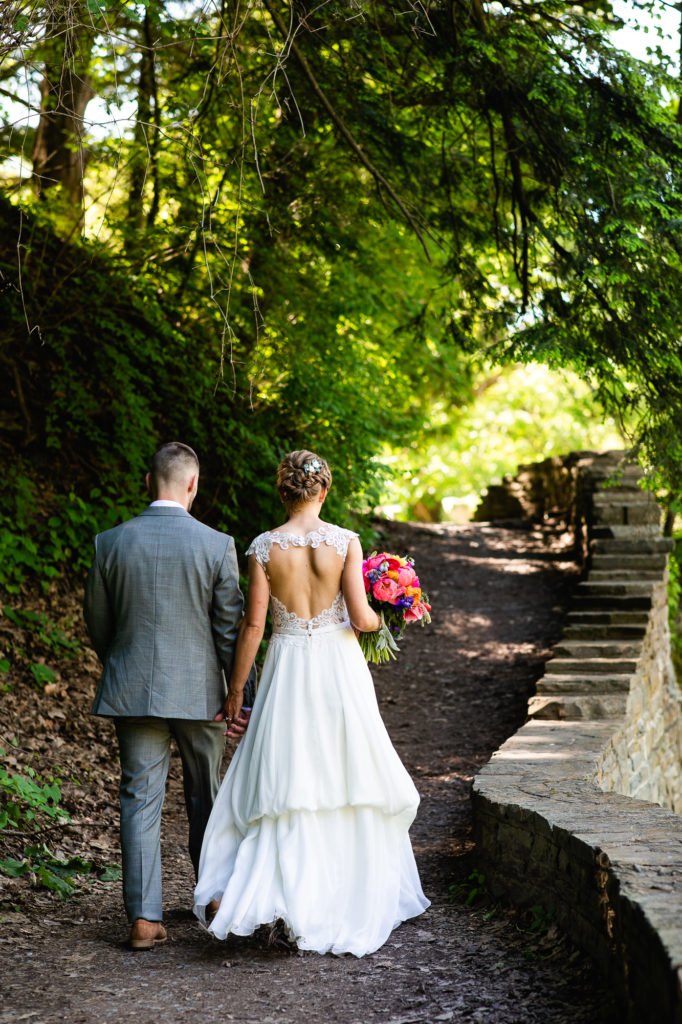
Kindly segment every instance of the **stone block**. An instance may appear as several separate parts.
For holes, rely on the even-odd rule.
[[[650,525],[659,530],[661,519],[661,512],[658,506],[649,502],[631,501],[624,501],[620,503],[611,502],[602,504],[594,508],[594,523],[598,525],[631,527]]]
[[[656,530],[646,537],[626,536],[617,537],[613,536],[605,536],[594,540],[591,545],[594,552],[612,555],[619,554],[629,555],[634,554],[654,554],[668,553],[673,550],[674,543],[672,539],[661,537],[659,531]]]
[[[653,591],[654,581],[637,579],[633,580],[603,580],[593,581],[591,575],[586,581],[579,583],[575,593],[578,598],[589,596],[607,596],[612,597],[652,595]]]
[[[528,712],[531,717],[545,719],[579,720],[588,719],[609,719],[621,717],[625,712],[626,696],[617,694],[603,695],[578,695],[548,696],[537,696],[530,699],[528,705]]]
[[[652,604],[651,594],[635,595],[615,595],[602,592],[588,591],[577,592],[572,601],[571,612],[605,611],[613,613],[648,611]]]
[[[587,622],[577,623],[567,626],[563,633],[564,641],[603,640],[643,640],[646,629],[645,624],[626,624],[622,625],[605,623],[597,624],[591,624]]]
[[[598,486],[592,497],[593,507],[598,508],[610,505],[645,505],[655,508],[660,516],[660,507],[651,493],[640,490],[610,488]]]
[[[547,671],[554,675],[576,675],[583,674],[587,676],[602,675],[620,675],[633,674],[637,669],[637,660],[632,658],[566,657],[558,657],[550,659],[547,663]]]
[[[647,581],[660,579],[661,574],[658,569],[639,568],[635,569],[624,568],[616,569],[602,569],[593,567],[590,571],[589,578],[591,582],[640,580]]]
[[[649,621],[649,613],[648,609],[617,611],[607,609],[601,610],[570,610],[567,616],[568,624],[585,625],[634,625],[646,628]]]
[[[632,675],[627,673],[609,675],[605,673],[593,675],[582,674],[578,673],[573,675],[548,673],[539,680],[536,685],[537,695],[589,694],[598,693],[604,694],[617,693],[629,693]]]
[[[553,653],[554,657],[564,658],[590,659],[595,658],[600,660],[609,659],[638,659],[642,649],[642,641],[622,639],[564,639],[554,646]]]
[[[591,572],[608,572],[626,569],[630,571],[636,570],[655,571],[661,576],[667,565],[667,555],[665,551],[653,551],[641,553],[630,553],[628,550],[609,554],[596,551],[591,557]]]

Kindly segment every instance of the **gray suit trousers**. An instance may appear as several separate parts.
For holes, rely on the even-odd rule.
[[[144,717],[117,717],[115,721],[121,764],[120,800],[120,824],[123,870],[123,892],[126,911],[131,922],[138,918],[159,922],[163,919],[160,844],[161,814],[170,759],[171,738],[175,739],[181,755],[185,802],[189,824],[189,851],[196,875],[206,825],[220,784],[220,770],[224,746],[224,722]]]

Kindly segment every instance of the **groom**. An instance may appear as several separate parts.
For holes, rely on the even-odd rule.
[[[219,774],[224,745],[224,723],[213,719],[224,703],[243,606],[234,540],[198,522],[188,513],[198,490],[199,462],[193,449],[176,442],[163,445],[155,454],[146,482],[153,501],[139,516],[97,536],[94,561],[87,579],[84,612],[88,633],[104,668],[94,701],[93,714],[113,717],[118,738],[121,769],[120,796],[124,902],[131,926],[130,943],[132,949],[149,949],[167,938],[162,922],[160,823],[170,756],[171,737],[177,742],[182,762],[185,801],[189,823],[189,851],[196,874],[206,824],[219,786]],[[249,684],[244,703],[252,704],[253,684]]]

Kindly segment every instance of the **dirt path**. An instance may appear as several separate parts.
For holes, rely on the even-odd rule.
[[[500,743],[523,721],[526,700],[559,629],[560,605],[574,576],[563,539],[535,532],[469,527],[421,527],[394,525],[386,529],[385,547],[413,553],[434,602],[434,624],[427,630],[414,629],[397,665],[376,672],[377,690],[388,729],[421,794],[423,802],[412,835],[424,887],[433,904],[425,915],[400,927],[378,953],[362,959],[289,953],[270,949],[254,939],[233,939],[221,944],[205,938],[189,913],[192,886],[185,854],[178,763],[174,760],[164,828],[165,893],[170,942],[148,954],[131,954],[122,945],[126,932],[118,884],[95,884],[67,904],[45,894],[18,911],[4,901],[2,932],[2,1022],[94,1024],[158,1019],[168,1024],[197,1020],[203,1024],[228,1021],[286,1024],[431,1024],[442,1021],[489,1024],[600,1024],[608,1018],[608,999],[582,956],[573,953],[539,914],[534,932],[526,919],[489,905],[467,907],[462,896],[471,890],[469,789],[472,776]],[[97,742],[106,744],[106,725]]]

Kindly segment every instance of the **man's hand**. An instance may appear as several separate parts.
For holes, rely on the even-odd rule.
[[[240,713],[233,721],[229,723],[228,728],[225,734],[228,738],[239,739],[246,731],[249,721],[251,713],[251,708],[246,708],[242,707]]]

